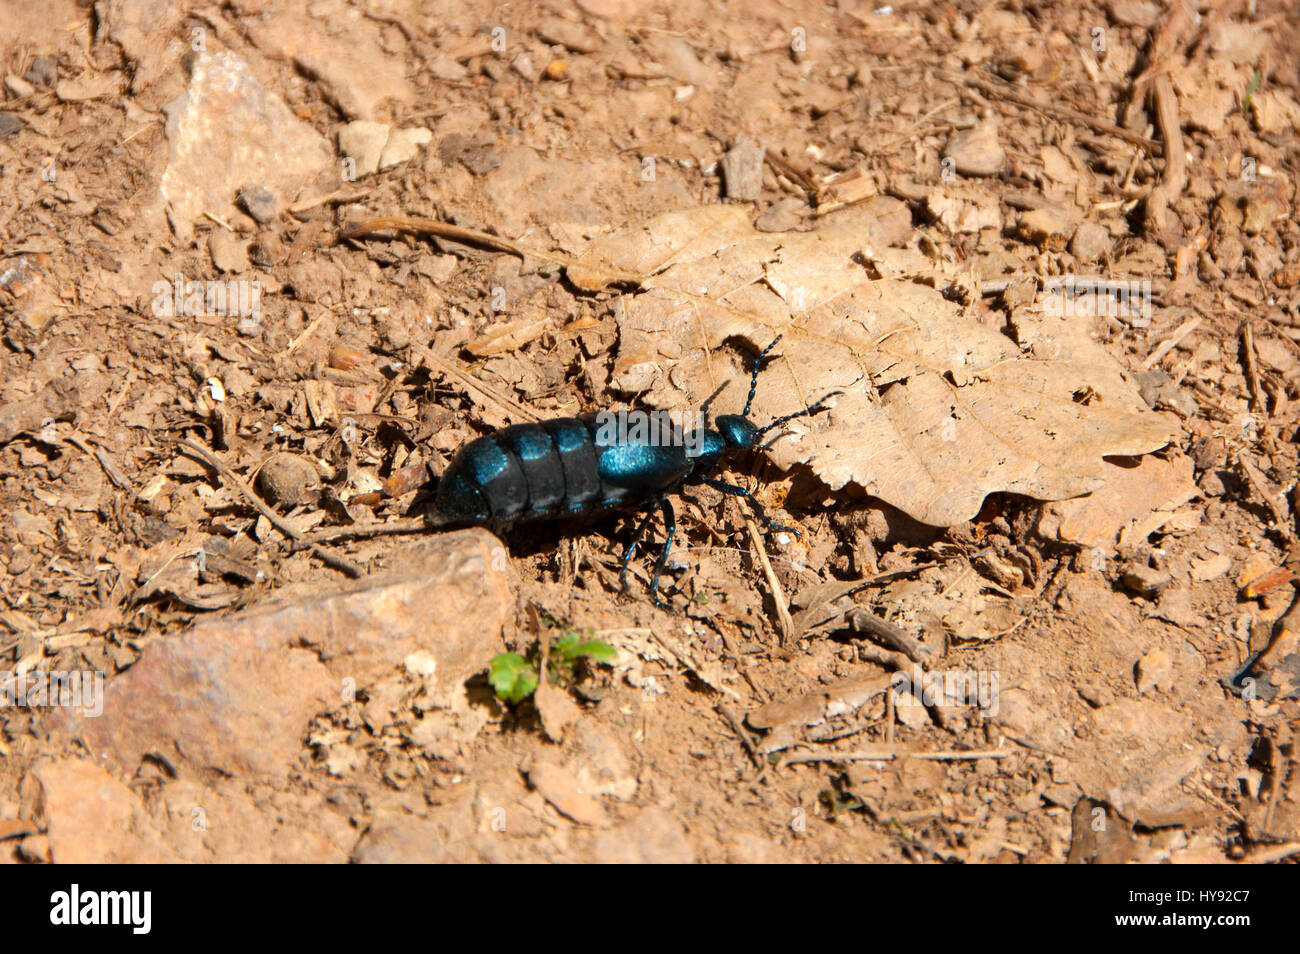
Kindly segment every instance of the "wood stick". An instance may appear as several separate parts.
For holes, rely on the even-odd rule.
[[[848,620],[854,631],[864,633],[874,638],[889,649],[898,651],[903,653],[914,662],[924,662],[935,653],[932,649],[921,644],[903,630],[882,619],[867,609],[859,607],[848,613]]]
[[[781,644],[784,648],[793,637],[793,621],[789,612],[788,601],[776,576],[766,552],[764,541],[754,521],[747,516],[745,522],[753,545],[771,590],[778,614],[781,631]]]
[[[748,733],[733,712],[727,707],[725,703],[719,702],[715,707],[730,725],[757,768],[762,769],[766,768],[761,755],[755,746]]]
[[[585,264],[569,256],[527,247],[505,238],[480,230],[456,226],[434,219],[412,216],[384,216],[347,224],[339,232],[339,239],[355,239],[367,237],[377,232],[392,231],[431,235],[468,245],[514,254],[524,259],[531,258],[563,265],[598,271],[606,283],[617,282],[638,285],[645,279],[644,275],[611,268],[599,263]]]
[[[939,761],[965,761],[985,758],[998,759],[1009,757],[1016,752],[1003,749],[926,752],[861,751],[830,753],[793,754],[781,762],[785,765],[843,761],[874,761],[887,762],[910,758]]]
[[[1148,194],[1144,207],[1144,228],[1148,235],[1161,237],[1165,232],[1164,223],[1171,214],[1168,209],[1168,204],[1182,194],[1187,182],[1186,153],[1181,131],[1181,121],[1176,93],[1168,73],[1162,73],[1153,80],[1153,95],[1155,102],[1158,125],[1164,145],[1165,164],[1161,180]]]
[[[512,416],[520,420],[532,422],[539,419],[537,414],[452,364],[442,359],[425,346],[412,344],[412,349],[425,368],[439,373],[455,381],[476,394],[481,402],[495,405],[510,412]]]
[[[377,525],[363,526],[346,526],[300,535],[298,541],[305,544],[319,544],[344,539],[363,539],[381,536],[416,533],[434,529],[423,517],[400,519]]]
[[[1252,408],[1268,418],[1267,401],[1260,380],[1258,369],[1252,322],[1244,319],[1239,326],[1239,335],[1241,339],[1245,368],[1250,386]]]

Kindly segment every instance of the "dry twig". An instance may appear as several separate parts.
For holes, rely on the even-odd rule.
[[[883,747],[878,750],[859,750],[850,752],[794,754],[783,760],[782,765],[844,761],[845,762],[859,761],[888,762],[910,758],[938,761],[968,761],[986,758],[995,759],[1007,758],[1015,753],[1011,750],[996,749],[959,751],[955,750],[934,752],[895,752]]]

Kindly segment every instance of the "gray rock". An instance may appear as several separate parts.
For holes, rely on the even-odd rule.
[[[48,87],[54,87],[58,77],[57,64],[53,58],[45,56],[38,56],[33,59],[31,65],[24,78],[31,83]]]
[[[274,220],[278,211],[278,202],[273,192],[260,184],[246,184],[239,191],[239,202],[252,218],[260,224],[265,224]]]

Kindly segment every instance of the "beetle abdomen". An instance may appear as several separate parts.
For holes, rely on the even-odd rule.
[[[505,526],[518,521],[593,514],[640,502],[680,481],[692,469],[683,447],[630,442],[601,443],[596,415],[509,426],[468,443],[458,451],[441,478],[435,505],[436,522],[467,524],[499,523]]]
[[[602,491],[598,468],[598,461],[592,433],[585,422],[576,418],[562,418],[543,422],[542,426],[550,435],[558,456],[564,488],[562,510],[571,513],[578,513],[590,506],[598,505]]]

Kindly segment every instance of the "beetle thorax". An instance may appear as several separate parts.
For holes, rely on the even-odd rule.
[[[716,429],[707,429],[693,433],[687,445],[696,448],[692,454],[693,466],[690,482],[702,480],[717,471],[724,462],[737,455],[754,448],[758,442],[759,431],[748,419],[740,415],[724,415],[717,418]]]
[[[726,453],[733,454],[754,449],[758,442],[759,430],[745,415],[720,415],[716,422],[718,432],[727,445]]]

